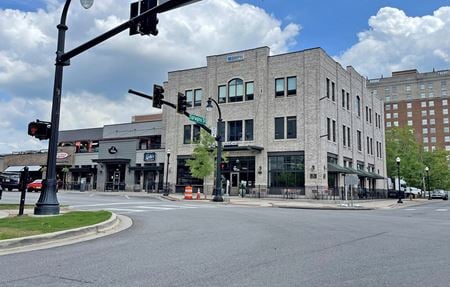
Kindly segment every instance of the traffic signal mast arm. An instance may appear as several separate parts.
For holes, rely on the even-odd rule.
[[[151,100],[153,100],[153,97],[149,95],[130,89],[129,88],[128,93],[129,93],[145,98]],[[166,105],[171,107],[176,110],[177,108],[178,107],[174,104],[165,100],[161,99],[161,102]],[[196,123],[196,125],[197,125],[203,129],[208,133],[211,134],[211,129],[206,126],[205,125]],[[186,111],[184,111],[184,115],[189,118],[190,115],[191,114]]]
[[[79,46],[65,53],[57,55],[57,62],[63,63],[68,61],[72,58],[97,45],[112,37],[138,23],[142,21],[147,17],[155,13],[162,13],[188,4],[192,2],[202,1],[200,0],[170,0],[150,9],[135,17],[119,25],[114,28]]]

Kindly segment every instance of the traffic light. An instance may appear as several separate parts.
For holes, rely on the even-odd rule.
[[[164,88],[161,86],[155,84],[153,88],[153,100],[152,105],[154,108],[158,108],[161,109],[163,104],[162,99],[163,101],[164,95]]]
[[[157,17],[157,13],[155,11],[154,13],[150,13],[145,17],[136,23],[132,23],[130,27],[129,35],[141,34],[142,35],[148,35],[150,34],[156,36],[158,33],[157,25],[159,21]],[[131,3],[130,10],[130,19],[142,14],[152,8],[158,6],[157,0],[142,0],[137,2]]]
[[[185,95],[182,93],[178,93],[177,108],[177,112],[181,114],[184,114],[186,111],[187,104],[186,95]]]
[[[51,129],[51,123],[42,121],[36,120],[36,122],[30,122],[28,125],[28,135],[38,138],[40,140],[50,139]]]

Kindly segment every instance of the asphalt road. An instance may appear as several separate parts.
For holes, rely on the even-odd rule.
[[[84,194],[60,194],[60,204],[69,204],[81,209],[108,209],[125,214],[133,219],[134,224],[130,229],[107,237],[72,245],[43,250],[0,256],[0,286],[365,286],[437,286],[448,287],[450,283],[450,205],[448,201],[434,200],[427,204],[404,209],[365,211],[338,211],[287,209],[234,206],[210,203],[200,203],[170,202],[153,199],[117,196],[91,196]],[[8,192],[5,201],[13,200]]]

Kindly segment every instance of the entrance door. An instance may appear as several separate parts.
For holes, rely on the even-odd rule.
[[[120,180],[120,172],[121,171],[118,170],[114,171],[113,178],[113,190],[117,190],[117,191],[119,190]]]
[[[239,173],[235,172],[231,173],[230,193],[230,195],[238,195],[239,193]]]

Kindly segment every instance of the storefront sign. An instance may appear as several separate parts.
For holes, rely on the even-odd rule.
[[[115,146],[111,146],[108,150],[109,153],[112,154],[116,154],[118,151],[116,147]]]
[[[56,158],[59,159],[66,159],[69,155],[68,153],[64,152],[58,152]]]
[[[242,54],[235,55],[237,54],[233,55],[229,55],[226,57],[226,61],[229,63],[233,62],[242,61],[244,60],[244,55]]]
[[[155,161],[156,159],[156,153],[154,152],[150,152],[148,153],[144,153],[144,161],[148,162],[149,161]]]

